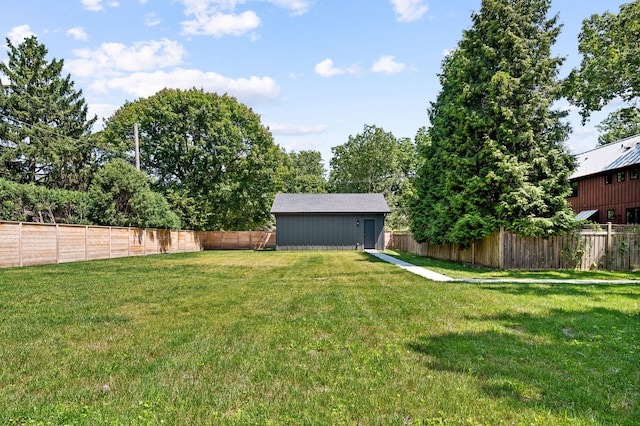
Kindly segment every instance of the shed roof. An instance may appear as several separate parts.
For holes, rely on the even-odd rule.
[[[271,213],[278,214],[284,214],[303,213],[307,214],[318,213],[390,213],[390,210],[383,195],[378,193],[360,194],[285,194],[281,193],[276,195],[271,209]]]
[[[569,177],[572,179],[591,175],[639,164],[640,164],[640,135],[637,135],[576,155],[577,165],[576,171]]]

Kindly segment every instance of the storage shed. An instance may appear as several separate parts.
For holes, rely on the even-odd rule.
[[[383,194],[277,194],[271,209],[276,218],[276,250],[333,250],[384,249],[384,217],[390,211]]]

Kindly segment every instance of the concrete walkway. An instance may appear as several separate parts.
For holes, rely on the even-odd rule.
[[[435,272],[422,267],[417,266],[403,261],[391,256],[378,252],[377,250],[367,249],[366,252],[384,261],[398,266],[401,268],[413,273],[434,281],[454,281],[454,279],[444,275]]]
[[[640,280],[588,280],[566,279],[530,279],[502,278],[482,278],[456,279],[443,275],[422,267],[417,266],[371,249],[364,250],[379,259],[397,266],[415,274],[434,281],[445,282],[483,283],[525,283],[576,284],[636,284],[640,285]]]

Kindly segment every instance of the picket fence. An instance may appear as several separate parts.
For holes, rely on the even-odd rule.
[[[400,250],[424,256],[473,264],[494,268],[518,270],[543,270],[566,269],[591,270],[640,270],[640,227],[631,225],[614,225],[610,224],[581,227],[569,234],[547,238],[524,237],[502,230],[482,240],[476,241],[466,247],[455,244],[432,245],[427,242],[417,243],[410,232],[394,232],[390,247]]]
[[[204,250],[263,249],[275,248],[275,232],[254,232],[248,231],[234,232],[174,230],[56,224],[29,223],[23,222],[0,222],[0,268],[71,262],[166,253],[175,253],[194,252]]]

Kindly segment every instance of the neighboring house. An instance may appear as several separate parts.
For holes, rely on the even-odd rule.
[[[577,169],[570,178],[573,192],[568,200],[578,219],[591,220],[598,223],[611,222],[615,224],[640,224],[640,134],[583,153],[576,156],[577,164]]]
[[[384,218],[390,210],[382,194],[277,194],[270,212],[276,216],[276,250],[328,250],[385,249]]]

